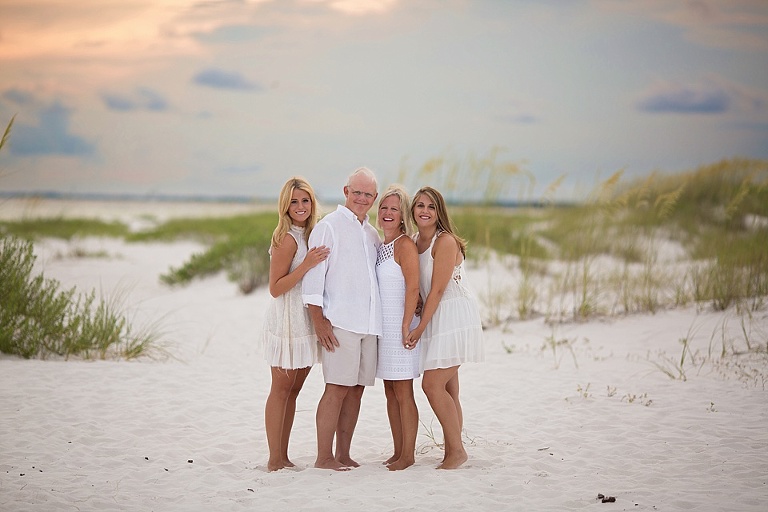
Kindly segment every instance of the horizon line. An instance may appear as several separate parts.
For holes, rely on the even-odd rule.
[[[229,194],[217,195],[149,193],[145,194],[135,193],[79,192],[41,191],[0,191],[0,198],[13,199],[51,199],[66,200],[127,202],[131,201],[144,202],[188,202],[211,203],[237,203],[241,204],[275,202],[278,198],[270,198]],[[465,206],[476,206],[480,205],[489,206],[516,207],[542,207],[548,204],[562,206],[575,204],[574,201],[554,201],[546,203],[539,199],[523,200],[500,200],[494,201],[446,199],[446,203]]]

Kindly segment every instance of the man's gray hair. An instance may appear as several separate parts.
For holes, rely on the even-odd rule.
[[[363,176],[369,179],[374,183],[376,190],[378,190],[378,185],[376,177],[374,172],[370,169],[366,167],[359,167],[352,172],[349,176],[347,182],[348,187],[353,177],[359,176]]]

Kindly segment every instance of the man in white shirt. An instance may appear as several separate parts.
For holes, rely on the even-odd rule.
[[[316,418],[318,451],[315,468],[343,470],[359,466],[350,456],[351,441],[358,418],[364,387],[375,384],[377,349],[377,336],[382,334],[382,318],[375,264],[380,239],[377,231],[368,221],[368,214],[377,196],[377,182],[372,170],[363,167],[353,171],[344,187],[345,204],[323,218],[313,229],[308,241],[309,247],[325,246],[331,249],[329,257],[306,273],[302,283],[303,302],[308,307],[319,342],[325,348],[321,352],[325,389],[317,408]],[[336,451],[334,456],[333,447],[334,433],[336,437]]]

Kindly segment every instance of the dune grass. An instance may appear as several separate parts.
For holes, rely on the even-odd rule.
[[[483,266],[493,254],[512,255],[523,279],[512,289],[490,287],[484,301],[492,313],[491,324],[543,314],[552,320],[584,319],[595,315],[648,312],[690,303],[709,304],[720,311],[731,306],[762,309],[768,289],[768,168],[767,162],[737,159],[728,160],[676,175],[655,174],[627,183],[619,171],[601,183],[581,202],[561,205],[551,200],[561,180],[549,186],[541,198],[529,197],[533,178],[517,164],[501,162],[497,153],[455,161],[445,157],[427,161],[410,181],[429,182],[450,196],[459,188],[459,176],[469,175],[467,188],[477,199],[470,205],[451,204],[451,213],[460,234],[469,241],[469,260]],[[177,268],[171,268],[159,278],[168,285],[182,285],[222,271],[247,294],[268,281],[270,235],[276,223],[275,211],[220,218],[173,219],[144,232],[131,233],[119,223],[58,219],[0,223],[3,232],[29,238],[55,236],[67,239],[83,236],[120,236],[130,241],[195,239],[208,247]],[[500,190],[516,193],[523,207],[500,207],[493,204]],[[664,248],[671,245],[683,252],[677,260],[669,260]],[[402,171],[403,182],[409,181]]]
[[[193,239],[206,243],[207,247],[204,251],[194,254],[180,267],[171,269],[160,277],[161,281],[169,285],[185,285],[193,280],[225,271],[231,281],[236,282],[243,293],[249,293],[268,282],[269,266],[269,257],[268,253],[272,233],[277,222],[276,213],[265,212],[254,214],[217,218],[191,219],[182,218],[170,220],[149,231],[131,234],[127,239],[134,241]]]
[[[16,221],[0,221],[0,234],[11,235],[30,240],[34,240],[42,238],[54,238],[69,240],[86,236],[120,238],[126,237],[129,231],[127,226],[119,222],[107,222],[96,219],[76,218],[37,218],[23,219]]]
[[[63,289],[58,281],[34,273],[33,267],[35,259],[31,242],[12,236],[2,236],[0,243],[0,352],[16,355],[26,358],[77,357],[88,359],[131,359],[141,356],[153,356],[159,354],[160,332],[154,327],[137,330],[124,313],[124,305],[119,295],[109,299],[97,298],[95,292],[80,295],[75,288]]]
[[[763,307],[766,294],[768,248],[768,162],[735,159],[724,161],[689,172],[671,176],[656,174],[624,184],[621,173],[616,173],[598,186],[593,194],[583,203],[566,208],[550,208],[546,210],[547,227],[540,232],[559,251],[555,257],[569,263],[560,274],[560,286],[554,293],[573,293],[576,298],[572,316],[604,312],[599,304],[613,303],[623,305],[623,312],[654,311],[692,301],[709,304],[718,311],[732,306],[756,308]],[[595,262],[598,257],[609,257],[623,265],[618,269],[596,272]],[[664,244],[678,246],[686,254],[675,261],[662,261]]]

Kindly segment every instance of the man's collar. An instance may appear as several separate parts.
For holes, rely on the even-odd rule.
[[[337,211],[341,211],[341,213],[350,219],[356,221],[361,224],[369,221],[369,216],[367,213],[364,221],[360,221],[354,213],[349,208],[344,205],[338,205]]]

